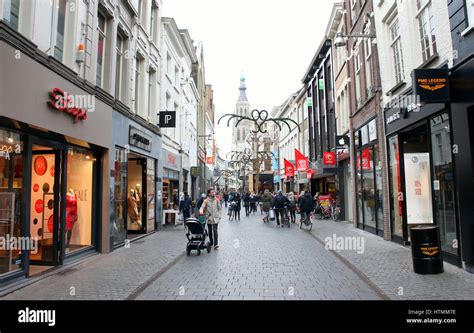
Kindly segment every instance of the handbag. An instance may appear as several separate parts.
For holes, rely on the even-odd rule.
[[[275,221],[275,213],[274,209],[270,209],[269,214],[269,219],[273,221],[274,219]]]

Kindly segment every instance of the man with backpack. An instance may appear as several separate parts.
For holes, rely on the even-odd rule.
[[[284,222],[286,217],[285,208],[285,207],[290,204],[288,198],[283,195],[282,191],[279,191],[278,193],[273,200],[273,201],[272,205],[275,210],[276,219],[278,227],[280,224],[280,216],[281,218],[281,226],[284,227]]]

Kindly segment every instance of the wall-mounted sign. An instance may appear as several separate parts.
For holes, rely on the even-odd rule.
[[[191,167],[191,175],[192,177],[196,178],[200,176],[201,170],[199,166],[197,167]]]
[[[144,133],[136,128],[132,126],[130,126],[129,133],[129,144],[134,146],[145,150],[150,152],[152,148],[152,137]]]
[[[74,118],[74,122],[82,121],[87,119],[87,110],[85,109],[76,107],[73,102],[70,95],[58,88],[55,88],[49,92],[50,100],[46,102],[50,107],[59,111],[62,111],[68,114]]]
[[[165,149],[163,149],[163,157],[162,159],[163,163],[163,167],[166,168],[173,170],[180,171],[181,165],[181,156],[170,152]]]
[[[159,127],[164,128],[175,128],[176,126],[176,111],[161,111],[159,114]]]
[[[437,103],[450,102],[449,68],[435,68],[433,69],[415,69],[413,72],[413,86],[415,95],[418,95],[421,102],[430,103]]]
[[[336,139],[337,147],[338,149],[343,148],[344,148],[350,144],[350,140],[348,135],[343,135],[345,136],[337,136]]]
[[[323,157],[323,164],[325,165],[334,166],[336,164],[335,157],[335,153],[333,152],[324,152]]]

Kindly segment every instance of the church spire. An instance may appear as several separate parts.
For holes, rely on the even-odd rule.
[[[239,102],[242,101],[248,101],[248,99],[246,95],[246,91],[247,89],[245,83],[245,78],[243,74],[242,72],[240,80],[240,85],[239,89],[240,91]]]

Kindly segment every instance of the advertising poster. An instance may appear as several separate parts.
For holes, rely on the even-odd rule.
[[[405,170],[406,190],[407,220],[408,224],[433,224],[432,199],[431,194],[432,194],[430,174],[430,164],[429,153],[408,153],[404,155]]]

